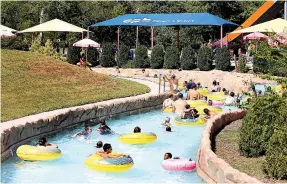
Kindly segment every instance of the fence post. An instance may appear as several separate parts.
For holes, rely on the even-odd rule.
[[[161,77],[159,77],[159,93],[160,95],[160,91],[161,81]]]

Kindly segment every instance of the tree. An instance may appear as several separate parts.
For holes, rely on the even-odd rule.
[[[87,62],[88,62],[93,66],[95,66],[99,64],[98,59],[99,57],[99,53],[97,49],[95,48],[88,48],[87,58]]]
[[[130,58],[129,55],[129,49],[126,45],[122,44],[119,51],[118,60],[118,66],[121,67],[127,63]]]
[[[200,48],[198,52],[197,59],[197,67],[202,71],[206,71],[211,70],[212,66],[212,49],[208,47],[204,46]]]
[[[180,66],[179,56],[177,50],[177,48],[173,46],[171,46],[166,49],[164,65],[163,67],[167,69],[178,69]]]
[[[135,58],[134,62],[135,64],[135,68],[148,68],[150,66],[150,62],[149,61],[147,47],[142,45],[139,45],[135,51]]]
[[[78,64],[76,63],[80,62],[80,48],[70,47],[68,48],[67,61],[72,64]]]
[[[116,65],[114,52],[113,45],[110,43],[105,43],[103,44],[103,48],[102,55],[100,61],[101,66],[106,67],[112,67]]]
[[[162,68],[164,63],[164,53],[163,46],[161,45],[156,45],[153,49],[151,55],[151,68],[158,69]]]
[[[225,47],[221,48],[218,48],[216,51],[215,58],[214,56],[215,61],[215,65],[216,69],[226,71],[228,71],[230,67],[230,59],[231,59],[230,57],[229,50]]]
[[[192,47],[190,46],[186,46],[188,47],[184,47],[182,51],[181,62],[181,68],[184,70],[191,70],[196,68],[196,54]]]
[[[246,65],[246,57],[242,55],[239,55],[238,66],[238,71],[242,73],[244,73],[248,72],[248,69]]]

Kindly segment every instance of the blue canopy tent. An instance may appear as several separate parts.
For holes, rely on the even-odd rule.
[[[221,40],[223,36],[223,26],[239,26],[236,24],[231,22],[214,15],[207,13],[171,13],[169,14],[127,14],[111,19],[95,24],[94,24],[89,27],[106,26],[118,26],[118,47],[119,49],[120,37],[120,26],[147,26],[151,27],[152,31],[152,46],[153,48],[154,27],[157,26],[178,26],[176,27],[183,26],[221,26]],[[179,28],[178,30],[178,45],[179,43]],[[222,48],[222,41],[221,46]]]

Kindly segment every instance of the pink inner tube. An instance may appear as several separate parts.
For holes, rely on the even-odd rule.
[[[213,102],[212,105],[213,106],[223,106],[224,104],[224,102],[220,101],[211,101]]]
[[[196,162],[194,161],[189,161],[189,159],[167,159],[169,160],[165,160],[162,162],[162,166],[165,170],[176,171],[190,171],[196,168]]]

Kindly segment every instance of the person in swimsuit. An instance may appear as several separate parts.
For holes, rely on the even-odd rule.
[[[98,141],[95,147],[96,147],[96,153],[103,153],[104,152],[103,147],[103,142],[102,141]]]
[[[173,94],[170,94],[168,99],[166,99],[163,103],[163,110],[166,108],[172,108],[174,100],[173,102]]]
[[[211,92],[217,92],[217,83],[215,79],[212,83]]]
[[[207,115],[207,119],[210,118],[211,118],[217,115],[217,113],[209,110],[209,109],[206,108],[203,110],[206,115]]]
[[[161,124],[165,127],[169,127],[168,126],[170,127],[171,126],[170,122],[170,118],[168,117],[166,117],[165,120],[165,122]]]
[[[85,129],[82,131],[77,133],[72,136],[74,138],[80,136],[84,136],[85,139],[89,138],[89,137],[92,132],[92,130],[91,126],[85,125]]]
[[[58,148],[59,147],[55,144],[51,143],[49,143],[45,137],[43,137],[39,139],[37,145],[38,146],[42,146],[46,147],[49,146]]]
[[[99,126],[98,131],[103,132],[107,132],[112,133],[111,129],[109,129],[111,128],[107,126],[106,123],[105,119],[100,119],[100,128]]]
[[[200,98],[200,94],[196,89],[196,85],[192,86],[191,87],[191,88],[188,92],[187,96],[187,100],[199,100]]]
[[[129,156],[125,154],[120,154],[114,155],[110,154],[112,153],[112,148],[111,144],[105,143],[107,144],[104,144],[103,148],[104,152],[100,153],[97,153],[104,158],[120,158],[125,156]]]
[[[134,128],[134,133],[141,133],[141,128],[137,126],[137,127]]]
[[[183,111],[185,107],[185,105],[188,103],[184,100],[183,99],[183,94],[181,93],[178,94],[178,98],[173,104],[173,112],[178,113],[183,113]]]
[[[167,126],[166,129],[167,132],[171,132],[171,127],[169,126]]]

